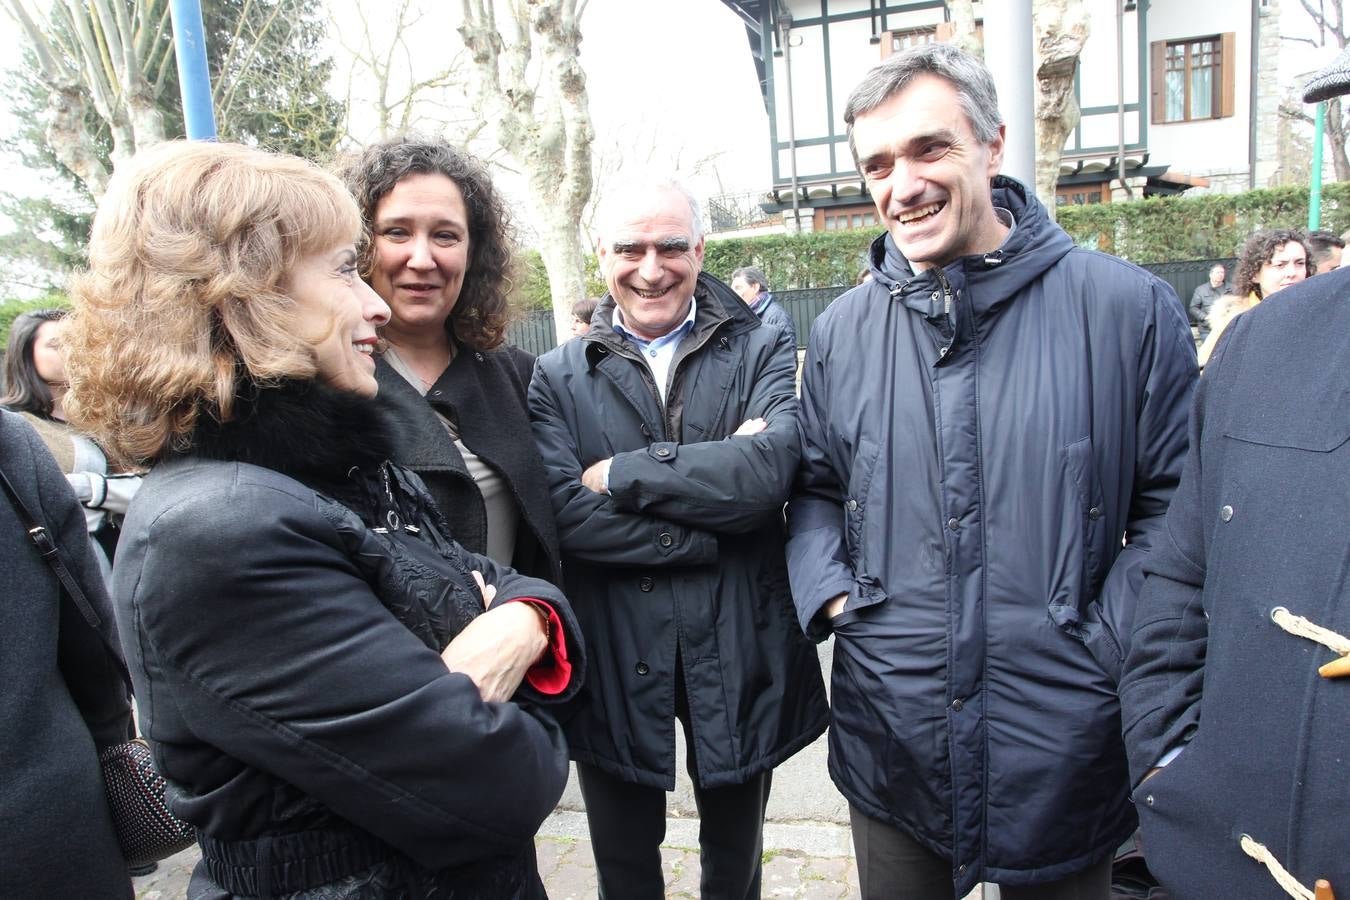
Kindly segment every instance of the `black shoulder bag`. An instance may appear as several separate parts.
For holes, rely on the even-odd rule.
[[[110,813],[126,862],[130,868],[141,867],[184,850],[195,842],[196,834],[193,826],[177,817],[169,810],[165,796],[166,781],[156,772],[147,742],[141,738],[105,747],[100,753],[100,761]],[[62,595],[74,603],[86,623],[103,641],[129,685],[130,677],[119,648],[110,644],[100,628],[101,620],[63,560],[60,549],[51,533],[26,506],[1,467],[0,480],[37,551],[54,572],[63,587]]]

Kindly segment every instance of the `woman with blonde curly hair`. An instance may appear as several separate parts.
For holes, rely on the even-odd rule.
[[[153,466],[126,519],[112,592],[138,700],[140,721],[163,775],[176,787],[175,812],[198,827],[202,856],[188,891],[193,899],[244,896],[366,898],[440,896],[541,897],[531,836],[559,798],[566,776],[566,756],[556,724],[542,708],[575,692],[582,660],[571,613],[556,589],[465,550],[445,537],[445,524],[416,474],[389,463],[393,429],[375,379],[373,353],[389,307],[356,276],[360,213],[337,179],[302,160],[229,144],[171,143],[145,151],[119,170],[95,218],[88,271],[73,285],[74,314],[68,327],[68,413],[122,460]]]
[[[508,210],[481,162],[440,138],[404,136],[372,145],[343,163],[341,173],[362,211],[368,238],[360,247],[363,277],[390,306],[390,319],[380,330],[388,346],[376,367],[382,400],[395,406],[405,425],[403,446],[396,460],[420,474],[448,518],[453,536],[466,547],[526,573],[560,583],[558,539],[544,472],[530,429],[525,397],[534,366],[531,354],[504,344],[512,248]]]

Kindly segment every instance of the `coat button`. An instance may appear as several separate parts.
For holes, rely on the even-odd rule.
[[[858,506],[856,499],[851,498],[846,501],[846,507],[848,511],[852,512],[857,510]]]
[[[962,699],[957,699],[952,702],[950,707],[952,711],[958,712],[962,710],[964,705]]]
[[[640,676],[645,676],[649,674],[650,669],[648,665],[645,661],[640,661],[636,664],[635,669],[636,673]]]
[[[656,455],[660,457],[666,457],[670,455],[670,449],[662,447],[656,450]]]
[[[959,875],[963,875],[967,868],[967,864],[962,864],[958,866],[957,873]]]
[[[1233,518],[1234,512],[1232,505],[1225,505],[1221,507],[1220,513],[1220,517],[1223,522],[1229,522]]]
[[[947,526],[950,530],[954,531],[958,530],[959,526],[959,520],[955,517],[950,517],[947,522]]]
[[[673,545],[674,541],[673,536],[669,533],[661,533],[658,538],[660,546],[665,547],[669,547]]]
[[[1091,520],[1097,520],[1101,518],[1102,512],[1099,507],[1093,506],[1095,507],[1090,508],[1088,513]]]
[[[654,587],[654,579],[650,577],[645,576],[640,578],[639,583],[640,590],[643,592],[651,592]]]
[[[1150,807],[1154,807],[1154,799],[1153,795],[1146,795],[1145,800],[1145,804]]]

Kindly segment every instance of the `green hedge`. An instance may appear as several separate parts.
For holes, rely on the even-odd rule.
[[[1272,227],[1304,227],[1307,221],[1308,189],[1287,186],[1241,193],[1149,198],[1141,201],[1060,207],[1057,221],[1080,245],[1097,248],[1140,264],[1199,259],[1232,258],[1251,231]],[[867,247],[879,231],[861,230],[707,240],[704,269],[726,281],[738,266],[758,265],[775,291],[853,284],[864,262]],[[537,251],[521,253],[516,305],[524,309],[549,309],[548,279]],[[1323,186],[1322,228],[1339,234],[1350,227],[1350,182],[1337,182]],[[597,296],[606,291],[593,255],[587,257],[588,293]]]
[[[1255,230],[1274,227],[1304,228],[1308,217],[1308,189],[1298,187],[1281,187],[1227,195],[1219,194],[1150,198],[1133,202],[1060,207],[1057,221],[1080,245],[1093,247],[1141,264],[1179,260],[1235,257],[1246,238]],[[1350,182],[1337,182],[1323,186],[1321,228],[1339,234],[1350,227]]]

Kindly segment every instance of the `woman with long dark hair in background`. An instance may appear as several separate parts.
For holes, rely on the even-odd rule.
[[[64,408],[67,385],[62,345],[67,309],[47,308],[20,314],[12,324],[4,364],[6,391],[0,405],[24,415],[34,427],[63,472],[84,509],[87,530],[97,546],[95,558],[106,580],[109,576],[123,516],[142,479],[138,473],[114,470],[100,447],[67,423]]]

